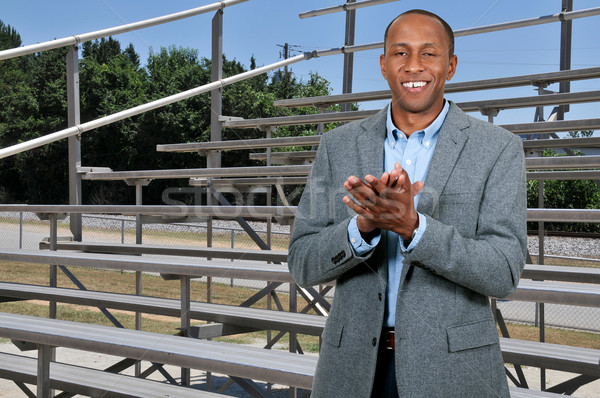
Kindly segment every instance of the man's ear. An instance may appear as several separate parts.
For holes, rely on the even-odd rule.
[[[454,75],[456,71],[457,65],[457,57],[456,55],[452,55],[452,56],[450,59],[448,70],[446,78],[447,81],[451,80]]]
[[[380,66],[382,75],[385,80],[387,80],[387,76],[385,62],[385,54],[381,54],[380,57]]]

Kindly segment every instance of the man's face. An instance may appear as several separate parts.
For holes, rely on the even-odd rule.
[[[442,109],[445,81],[451,79],[456,69],[457,59],[455,55],[448,57],[449,44],[447,35],[441,23],[437,20],[429,16],[418,14],[408,14],[398,18],[389,29],[386,45],[385,54],[380,56],[380,63],[382,74],[387,81],[392,93],[393,107],[400,111],[435,118]]]

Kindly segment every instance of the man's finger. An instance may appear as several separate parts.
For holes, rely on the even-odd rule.
[[[418,181],[412,184],[412,192],[413,196],[415,196],[419,194],[422,189],[424,185],[422,181]]]
[[[364,205],[371,205],[377,202],[378,196],[376,192],[370,187],[364,184],[359,185],[355,187],[346,186],[345,183],[345,187],[349,194],[358,202]]]
[[[343,201],[346,206],[347,206],[356,213],[368,219],[372,218],[372,214],[364,207],[358,203],[353,200],[350,196],[347,195],[343,197]]]
[[[365,179],[377,194],[381,194],[387,187],[387,184],[378,179],[371,175],[367,175],[366,177],[365,175]]]

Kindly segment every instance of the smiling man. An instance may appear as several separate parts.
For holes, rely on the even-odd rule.
[[[393,20],[385,31],[384,52],[380,59],[381,71],[392,92],[391,104],[369,119],[347,124],[324,135],[297,213],[288,259],[289,269],[299,285],[310,286],[336,280],[335,294],[325,330],[312,392],[312,397],[509,397],[497,332],[488,297],[507,297],[517,286],[526,257],[526,197],[524,160],[521,140],[507,131],[464,114],[455,104],[444,99],[445,82],[453,77],[457,66],[452,29],[439,16],[422,10],[410,10]]]

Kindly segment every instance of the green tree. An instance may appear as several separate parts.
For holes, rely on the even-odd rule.
[[[86,122],[143,104],[147,102],[146,89],[148,78],[146,71],[139,66],[139,58],[131,45],[122,51],[117,40],[110,38],[83,44],[83,58],[80,63],[81,122]],[[142,116],[137,116],[82,134],[82,164],[89,166],[111,167],[115,170],[131,170],[132,160],[138,150],[135,146],[136,136],[141,132]],[[133,195],[122,182],[86,182],[84,186],[84,200],[97,204],[120,203],[133,199]]]
[[[21,38],[15,28],[5,24],[1,19],[0,22],[0,50],[15,48],[21,46],[22,43]]]
[[[552,180],[550,181],[544,181],[544,208],[555,209],[600,209],[600,189],[597,184],[597,181],[583,180]],[[600,225],[591,223],[545,223],[545,229],[551,231],[588,232],[600,232]],[[528,207],[533,208],[539,208],[539,181],[531,180],[527,182],[528,188]],[[546,157],[562,156],[551,150],[545,150],[544,155]],[[537,223],[529,223],[529,229],[537,229]]]
[[[171,47],[150,53],[145,67],[140,67],[139,57],[131,44],[123,50],[117,40],[110,38],[82,44],[80,68],[81,121],[86,122],[209,83],[211,79],[211,62],[192,49]],[[82,134],[82,165],[95,167],[104,166],[119,170],[192,168],[205,166],[206,158],[193,154],[156,153],[156,144],[210,141],[210,94],[207,93]],[[3,147],[66,128],[67,111],[66,84],[66,49],[48,51],[0,63],[0,145]],[[65,203],[67,199],[67,139],[0,161],[0,188],[4,200],[38,203]],[[314,73],[307,82],[299,81],[290,73],[277,71],[270,74],[264,74],[223,88],[223,114],[249,119],[319,112],[316,108],[291,109],[272,106],[275,99],[311,95],[327,95],[330,91],[328,82]],[[84,182],[84,203],[132,203],[135,191],[121,182]],[[188,185],[186,180],[154,181],[145,192],[145,203],[160,203],[162,192],[166,186]],[[245,151],[223,152],[223,166],[245,166],[258,163],[250,160]],[[255,138],[264,137],[265,133],[257,129],[223,129],[223,139]],[[18,32],[3,23],[0,27],[0,44],[10,47],[21,45]],[[223,56],[223,77],[233,76],[248,70],[240,61]],[[278,129],[274,136],[314,134],[316,126],[291,126]],[[256,58],[251,57],[250,69],[257,68]]]

